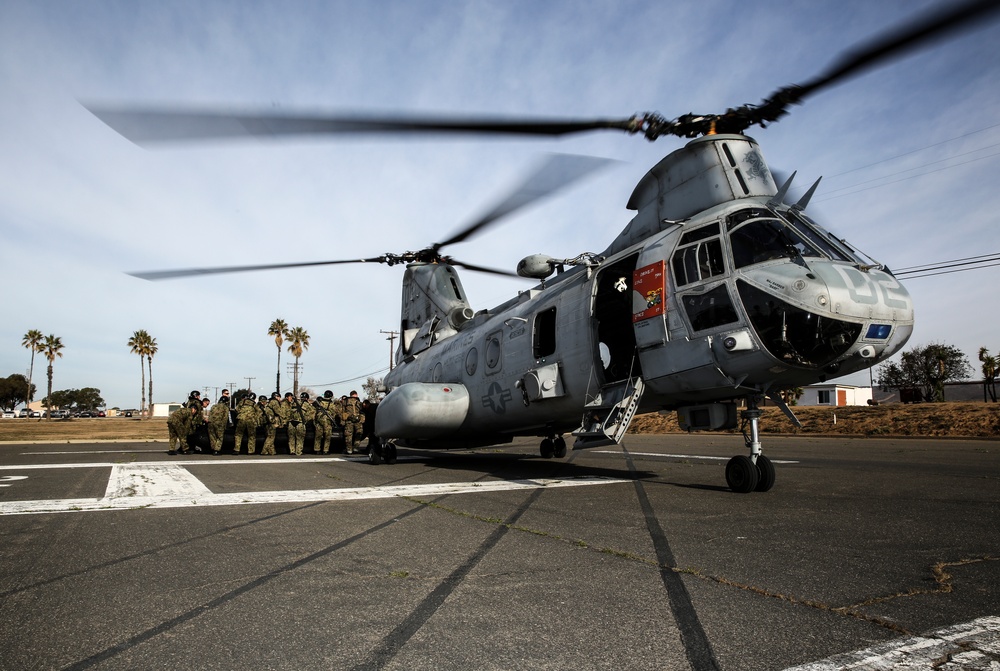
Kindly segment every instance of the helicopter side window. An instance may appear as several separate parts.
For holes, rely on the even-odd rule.
[[[552,355],[556,349],[556,308],[553,307],[535,314],[533,337],[533,354],[536,359],[540,359],[544,357]]]
[[[685,233],[680,239],[678,248],[675,252],[672,261],[675,282],[676,286],[682,286],[724,274],[725,266],[718,222]]]
[[[684,296],[682,300],[686,312],[695,332],[737,322],[739,318],[733,305],[728,291],[725,284],[721,284],[715,288],[703,294],[689,294]]]
[[[796,256],[809,257],[822,257],[821,253],[792,227],[783,223],[776,219],[757,219],[740,224],[729,232],[735,266],[739,268],[780,258],[787,258]]]

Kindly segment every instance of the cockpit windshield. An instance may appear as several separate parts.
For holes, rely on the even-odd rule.
[[[789,209],[784,215],[795,229],[833,260],[857,263],[861,260],[851,257],[847,248],[835,244],[818,226],[802,213]]]
[[[751,209],[735,213],[728,218],[727,222],[735,267],[739,268],[780,258],[809,257],[824,257],[823,253],[801,233],[790,225],[776,218],[767,210]]]

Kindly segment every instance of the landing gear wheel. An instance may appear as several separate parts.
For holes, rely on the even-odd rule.
[[[557,437],[553,442],[553,453],[556,458],[564,458],[567,452],[567,448],[565,440],[561,437]]]
[[[756,462],[756,466],[759,474],[759,478],[754,491],[763,492],[769,491],[773,486],[775,482],[775,470],[771,461],[762,454],[758,454]]]
[[[371,465],[380,465],[383,460],[381,441],[373,440],[371,445],[369,446],[368,455],[368,460]]]
[[[390,443],[385,444],[383,451],[383,455],[385,463],[391,465],[397,463],[397,450],[396,445],[390,442]]]
[[[540,448],[540,453],[543,458],[548,459],[553,458],[555,450],[553,443],[551,439],[546,438],[541,441]]]
[[[752,491],[757,487],[760,476],[757,467],[749,457],[745,455],[739,455],[732,458],[728,463],[726,467],[726,477],[727,483],[732,490],[737,493],[748,493]]]

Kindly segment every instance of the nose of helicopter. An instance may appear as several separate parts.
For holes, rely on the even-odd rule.
[[[845,374],[866,368],[891,356],[902,348],[912,332],[914,311],[911,297],[902,285],[889,273],[876,268],[862,268],[843,263],[811,260],[808,264],[785,264],[749,270],[736,280],[737,289],[748,318],[762,345],[770,354],[782,362],[795,367],[825,369],[832,374]]]

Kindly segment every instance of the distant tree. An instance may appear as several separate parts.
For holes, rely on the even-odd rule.
[[[52,393],[53,379],[53,364],[56,357],[61,358],[64,345],[60,338],[51,334],[45,338],[41,351],[45,356],[49,363],[47,368],[48,390],[47,396],[50,397]],[[48,419],[51,420],[51,413],[48,413]],[[48,405],[45,409],[50,410]]]
[[[149,376],[148,389],[149,393],[148,398],[150,409],[152,409],[153,401],[153,379],[151,367],[152,358],[158,351],[158,345],[155,338],[154,338],[147,333],[148,340],[146,350],[146,357]],[[151,416],[152,412],[147,414],[147,418]]]
[[[933,343],[928,345],[914,348],[902,354],[900,364],[888,363],[878,369],[878,384],[885,391],[892,389],[918,389],[923,400],[929,402],[944,402],[944,386],[946,382],[967,379],[971,374],[971,368],[965,355],[955,347],[941,343]]]
[[[293,370],[294,377],[293,388],[293,393],[297,399],[299,394],[298,387],[299,360],[304,352],[309,346],[310,337],[303,327],[294,327],[287,330],[285,335],[289,342],[288,350],[295,358],[295,366]]]
[[[996,385],[995,381],[1000,364],[1000,355],[994,356],[990,355],[987,348],[981,347],[978,354],[978,358],[982,362],[982,366],[984,393],[984,402],[992,401],[997,403]]]
[[[280,361],[281,349],[283,342],[288,330],[288,325],[283,319],[275,319],[270,325],[268,331],[268,335],[273,337],[278,351],[276,386],[275,392],[281,393],[280,384]]]
[[[139,356],[140,360],[141,378],[140,390],[141,394],[140,413],[144,413],[146,408],[145,356],[148,339],[148,333],[144,330],[136,330],[129,339],[127,344],[130,348],[130,352]]]
[[[22,342],[22,346],[31,350],[31,361],[27,380],[28,386],[26,392],[29,395],[24,398],[24,404],[26,408],[33,397],[34,389],[31,383],[33,372],[33,362],[35,353],[42,353],[41,349],[44,338],[43,334],[39,330],[31,329],[23,337]]]
[[[105,406],[105,401],[100,395],[100,389],[90,387],[79,389],[57,390],[43,400],[49,407],[56,409],[65,409],[73,411],[94,411]]]
[[[381,397],[381,391],[383,383],[383,378],[368,377],[366,382],[362,386],[364,393],[365,391],[366,399],[373,402],[377,402]]]
[[[796,406],[803,393],[803,387],[795,387],[780,390],[777,392],[780,398],[789,406]]]
[[[0,409],[7,410],[12,410],[26,398],[33,398],[35,391],[34,385],[29,386],[27,378],[22,374],[13,374],[5,378],[0,378]]]

